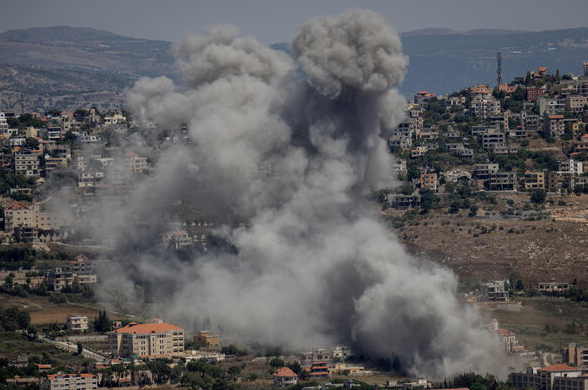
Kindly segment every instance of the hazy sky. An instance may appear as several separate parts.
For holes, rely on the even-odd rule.
[[[188,32],[198,32],[208,26],[220,23],[229,23],[238,26],[243,34],[253,36],[266,43],[289,41],[299,26],[309,17],[336,14],[345,9],[356,7],[367,8],[382,13],[400,32],[429,27],[441,27],[462,30],[481,28],[521,29],[534,31],[588,26],[588,1],[584,0],[483,0],[301,0],[294,1],[270,0],[100,0],[0,0],[0,32],[12,29],[65,25],[76,27],[91,27],[133,37],[177,41]]]

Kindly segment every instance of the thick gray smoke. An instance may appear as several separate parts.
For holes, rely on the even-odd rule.
[[[178,64],[186,83],[178,87],[169,78],[141,79],[128,94],[128,104],[136,118],[150,118],[161,130],[187,124],[191,143],[163,150],[156,173],[130,194],[123,207],[102,209],[99,233],[117,235],[118,270],[109,276],[105,296],[130,298],[139,291],[133,284],[140,282],[151,296],[158,296],[164,303],[150,313],[192,328],[206,324],[221,332],[224,339],[284,346],[295,351],[344,343],[374,358],[399,355],[412,372],[437,377],[470,370],[489,372],[500,351],[492,339],[476,327],[477,315],[461,306],[455,298],[456,278],[449,270],[408,255],[394,236],[377,218],[377,212],[365,199],[371,190],[393,186],[392,159],[386,148],[385,132],[401,122],[403,100],[393,88],[401,82],[408,64],[396,32],[379,16],[371,12],[353,10],[336,17],[312,20],[294,37],[295,60],[247,38],[239,38],[234,28],[223,26],[187,38],[175,48]],[[179,199],[186,205],[205,205],[208,213],[218,218],[214,234],[223,243],[194,258],[164,257],[155,249],[158,234],[175,226],[165,221],[162,210]]]

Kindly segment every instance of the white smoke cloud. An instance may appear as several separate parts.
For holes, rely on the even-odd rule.
[[[140,79],[128,95],[128,104],[136,116],[153,119],[162,129],[187,122],[191,143],[163,150],[155,175],[138,186],[121,207],[108,203],[95,217],[102,231],[118,235],[116,275],[107,276],[110,282],[105,299],[125,295],[140,297],[135,284],[143,286],[145,293],[160,297],[164,303],[151,315],[163,316],[184,325],[198,327],[209,323],[227,339],[278,345],[295,350],[346,343],[375,358],[398,354],[412,372],[437,378],[466,370],[495,371],[492,365],[500,347],[476,327],[477,316],[459,304],[455,297],[456,278],[450,271],[407,254],[394,235],[379,221],[364,195],[372,190],[393,185],[392,161],[383,136],[403,119],[403,98],[392,88],[401,82],[408,63],[396,32],[379,16],[371,12],[355,10],[336,17],[312,20],[294,37],[297,62],[248,38],[238,38],[235,28],[223,26],[209,30],[203,35],[187,37],[175,50],[187,85],[177,86],[167,78]],[[187,260],[157,250],[158,234],[174,225],[162,210],[179,198],[186,204],[207,205],[207,211],[224,223],[214,231],[227,245]]]

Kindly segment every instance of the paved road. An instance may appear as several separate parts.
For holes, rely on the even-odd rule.
[[[50,339],[45,337],[41,337],[41,339],[56,346],[58,348],[71,352],[78,352],[77,343],[73,343],[65,341],[58,341]],[[108,360],[107,358],[94,352],[84,348],[82,352],[82,355],[87,358],[93,359],[99,362],[104,362]]]

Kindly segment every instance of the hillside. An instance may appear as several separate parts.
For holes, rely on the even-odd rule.
[[[132,84],[133,79],[109,74],[87,72],[63,69],[52,69],[23,65],[10,65],[0,64],[0,111],[15,112],[20,113],[22,93],[24,111],[33,112],[43,112],[49,109],[56,109],[72,111],[77,108],[94,106],[101,110],[120,108],[122,105],[124,89]]]
[[[27,65],[49,68],[67,69],[91,72],[99,72],[137,78],[143,76],[156,76],[173,73],[173,60],[171,52],[171,46],[170,42],[130,38],[103,31],[87,28],[76,28],[61,26],[44,28],[35,28],[20,30],[13,30],[0,34],[0,63]]]

